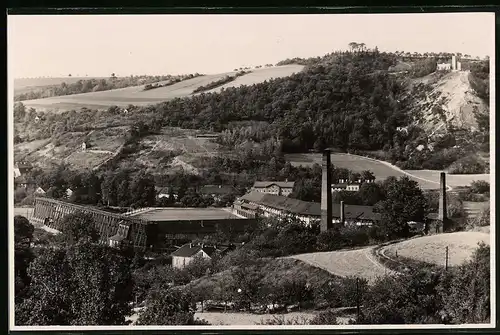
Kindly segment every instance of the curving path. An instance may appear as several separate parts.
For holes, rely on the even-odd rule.
[[[400,169],[400,168],[388,162],[355,154],[339,153],[332,153],[331,157],[331,161],[334,166],[343,168],[347,168],[353,171],[360,172],[364,170],[371,170],[380,181],[390,176],[398,177],[407,176],[416,181],[417,181],[422,189],[435,189],[439,188],[439,173],[426,176],[420,176],[410,171]],[[286,159],[294,165],[311,165],[315,163],[321,164],[321,154],[289,154]],[[452,190],[449,182],[447,182],[448,191]]]

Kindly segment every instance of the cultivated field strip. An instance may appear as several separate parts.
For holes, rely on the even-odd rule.
[[[320,268],[338,276],[347,277],[358,277],[366,279],[371,283],[379,277],[392,273],[393,272],[377,261],[372,254],[373,247],[359,249],[353,250],[322,252],[303,254],[291,256],[291,257],[302,261],[313,266]]]
[[[396,255],[425,262],[444,266],[446,261],[446,247],[448,247],[448,263],[450,266],[459,265],[470,258],[474,251],[477,247],[479,242],[483,242],[489,245],[490,239],[490,234],[479,232],[457,232],[455,233],[441,234],[421,237],[389,245],[381,249],[382,253],[388,255]]]
[[[196,88],[200,87],[221,79],[228,75],[234,74],[236,72],[229,72],[220,74],[206,75],[190,79],[171,85],[144,91],[144,85],[112,90],[78,94],[23,101],[24,106],[42,110],[51,110],[54,112],[72,109],[80,109],[83,107],[99,109],[103,109],[113,105],[125,107],[130,104],[140,106],[144,106],[158,103],[176,98],[181,98],[191,96]],[[285,66],[257,69],[246,75],[239,77],[234,81],[213,90],[217,91],[223,88],[236,87],[243,85],[251,85],[259,83],[275,78],[289,76],[302,70],[304,66],[298,65],[287,65]],[[168,82],[166,81],[159,84]]]

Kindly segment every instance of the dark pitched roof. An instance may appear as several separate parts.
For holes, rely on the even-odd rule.
[[[256,191],[252,191],[248,193],[247,193],[240,198],[241,200],[249,202],[260,203],[266,194],[261,192]]]
[[[278,195],[268,194],[264,194],[261,203],[263,205],[282,210],[295,214],[308,215],[321,215],[320,203],[302,201],[300,200]]]
[[[321,216],[321,204],[316,202],[308,202],[283,196],[262,193],[260,197],[256,191],[245,194],[240,200],[251,202],[285,211],[292,214],[312,216]],[[380,220],[380,213],[373,213],[373,206],[368,206],[350,205],[344,204],[344,212],[345,218],[352,219],[358,219],[373,220],[375,221]],[[332,203],[332,217],[340,217],[340,204],[336,203]]]
[[[182,246],[171,254],[172,256],[185,257],[191,257],[195,255],[201,250],[207,254],[210,258],[217,251],[221,251],[214,246],[202,246],[198,244],[186,243],[188,244],[186,244]]]
[[[293,188],[294,184],[294,183],[292,180],[291,182],[285,181],[256,181],[253,186],[253,187],[258,188],[265,188],[269,187],[273,185],[276,185],[282,188]]]
[[[218,194],[222,195],[229,194],[233,192],[233,187],[228,185],[206,185],[201,188],[200,192],[204,194]]]

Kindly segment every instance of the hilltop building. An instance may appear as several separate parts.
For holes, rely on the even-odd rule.
[[[250,191],[262,192],[263,193],[270,194],[287,196],[293,192],[294,182],[284,181],[285,182],[271,181],[256,181]]]
[[[450,71],[451,69],[451,64],[449,63],[438,63],[437,66],[437,70],[440,71]]]

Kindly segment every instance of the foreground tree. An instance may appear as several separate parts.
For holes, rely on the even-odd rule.
[[[185,292],[175,289],[171,289],[165,286],[162,286],[150,292],[147,301],[147,307],[140,314],[137,323],[139,325],[204,325],[209,324],[203,320],[195,319],[194,315],[195,311],[192,296]]]
[[[128,261],[115,250],[105,246],[88,243],[79,243],[65,248],[60,247],[41,249],[38,256],[31,264],[28,271],[31,281],[27,296],[20,304],[16,304],[16,325],[126,325],[125,317],[131,314],[129,303],[132,299],[132,292],[133,284]]]
[[[75,212],[77,213],[72,213],[65,216],[62,221],[62,230],[64,234],[65,240],[69,243],[76,243],[82,241],[87,241],[96,242],[99,238],[98,232],[95,227],[95,221],[91,215],[83,212]]]
[[[451,271],[443,281],[439,289],[444,301],[444,313],[449,318],[452,323],[460,324],[467,323],[486,323],[490,322],[491,315],[490,304],[490,247],[481,243],[470,261]]]
[[[363,303],[362,314],[360,318],[357,322],[361,324],[408,324],[431,323],[440,323],[440,319],[438,313],[441,307],[441,300],[436,288],[440,279],[440,274],[424,269],[396,277],[386,277],[378,279],[365,295]]]
[[[385,200],[379,202],[375,209],[382,214],[381,227],[382,231],[389,239],[408,236],[409,232],[408,222],[411,221],[423,222],[426,208],[426,200],[417,182],[410,179],[406,175],[398,179],[394,178],[388,178],[384,183],[384,192],[386,196]]]
[[[34,226],[30,223],[28,219],[22,216],[18,215],[14,219],[14,229],[15,251],[15,275],[16,283],[15,287],[16,297],[19,297],[29,283],[29,277],[27,272],[28,268],[34,257],[30,246],[33,239]]]

